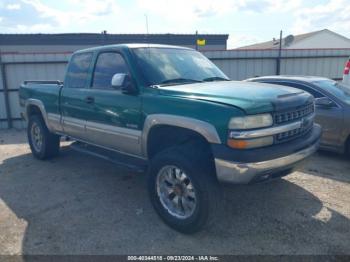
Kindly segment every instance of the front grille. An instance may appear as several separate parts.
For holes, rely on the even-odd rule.
[[[302,118],[314,112],[314,104],[312,103],[305,106],[300,107],[290,111],[282,112],[275,113],[274,116],[275,124],[277,124],[277,125],[286,123],[294,121]]]
[[[275,142],[278,143],[286,142],[288,141],[296,138],[305,135],[310,132],[313,126],[313,121],[309,121],[308,125],[295,129],[275,135]]]
[[[295,129],[280,133],[274,136],[275,142],[276,144],[286,142],[308,134],[311,130],[313,126],[313,118],[309,117],[314,113],[314,104],[312,103],[307,105],[296,108],[293,110],[282,112],[278,112],[274,114],[275,125],[283,125],[287,124],[291,122],[300,121],[300,119],[302,123],[300,127]]]

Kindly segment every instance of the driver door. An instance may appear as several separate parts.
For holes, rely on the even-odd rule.
[[[126,94],[120,87],[116,88],[111,86],[112,77],[118,73],[131,75],[128,64],[121,53],[112,51],[98,53],[92,75],[91,84],[88,93],[91,98],[91,102],[88,107],[88,112],[86,122],[86,131],[88,139],[91,143],[129,154],[136,155],[141,155],[141,99],[139,94]]]

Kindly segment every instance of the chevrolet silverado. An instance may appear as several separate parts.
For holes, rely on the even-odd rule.
[[[71,145],[77,150],[107,159],[134,170],[147,173],[150,199],[159,216],[171,227],[183,233],[194,233],[215,218],[220,204],[220,183],[248,184],[287,175],[302,161],[317,150],[321,133],[321,127],[314,123],[314,98],[305,91],[289,87],[277,87],[267,84],[232,81],[201,53],[188,48],[164,45],[142,44],[125,44],[91,48],[75,52],[70,59],[64,81],[25,81],[20,88],[20,103],[23,109],[22,113],[27,122],[27,134],[32,154],[39,159],[46,159],[59,154],[60,136],[67,137],[75,142]]]

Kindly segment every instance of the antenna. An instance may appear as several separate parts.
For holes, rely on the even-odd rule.
[[[148,22],[148,18],[147,14],[145,14],[145,19],[146,27],[147,37],[149,33]]]
[[[149,34],[148,19],[148,15],[146,14],[144,14],[145,18],[146,32],[146,42],[148,45],[148,52],[149,54],[148,54],[150,58],[150,48],[149,38]]]

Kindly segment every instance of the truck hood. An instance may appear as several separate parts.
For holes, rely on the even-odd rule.
[[[159,87],[159,91],[162,95],[179,97],[202,100],[237,107],[243,110],[248,114],[254,114],[267,112],[287,110],[289,108],[297,107],[297,106],[312,102],[313,98],[311,95],[301,90],[295,88],[283,86],[278,86],[271,84],[237,81],[222,81],[218,82],[212,82],[188,84],[181,85],[163,86]]]

